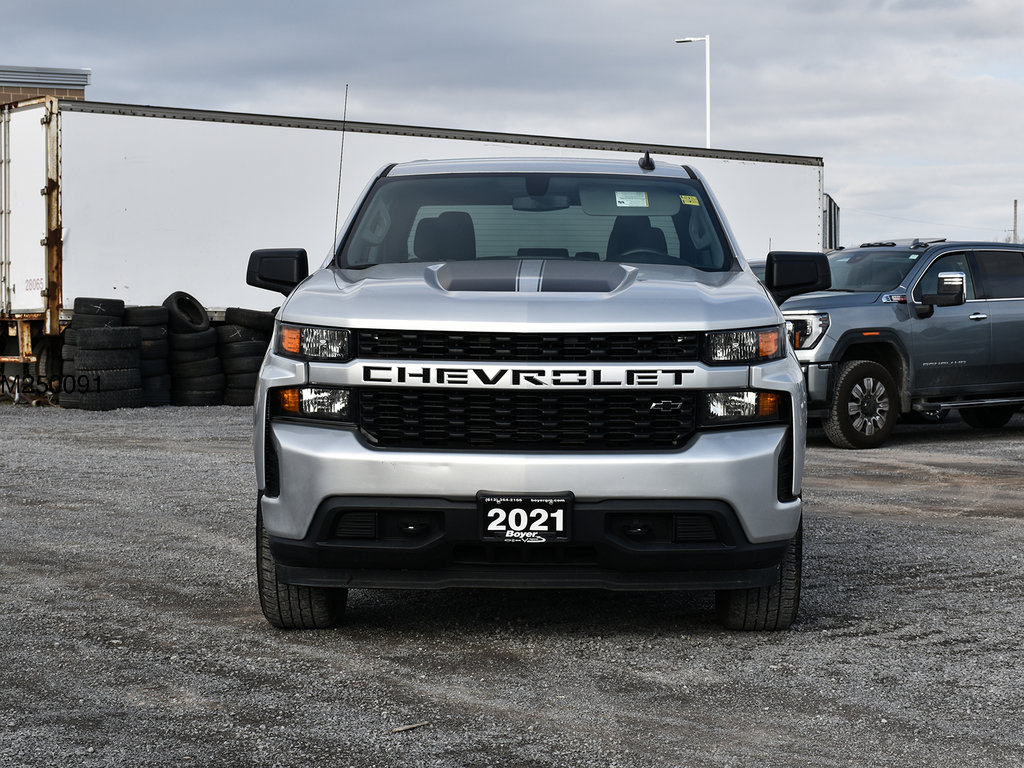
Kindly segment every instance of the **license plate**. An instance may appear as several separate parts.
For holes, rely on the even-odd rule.
[[[507,494],[487,492],[480,492],[477,497],[478,509],[481,517],[482,539],[488,541],[516,543],[536,543],[568,540],[573,497],[569,492],[557,494]]]

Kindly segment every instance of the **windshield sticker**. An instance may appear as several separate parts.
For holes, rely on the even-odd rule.
[[[912,254],[908,259],[912,261],[915,260],[918,258],[919,254]]]
[[[645,208],[649,207],[649,203],[647,193],[643,191],[617,191],[615,194],[616,207],[638,208],[637,207]]]
[[[696,206],[700,205],[699,199],[695,196],[689,195],[680,195],[681,202],[685,205]]]

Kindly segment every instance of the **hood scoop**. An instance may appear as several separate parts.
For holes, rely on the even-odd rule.
[[[431,271],[438,287],[446,291],[507,292],[542,292],[609,293],[621,287],[637,269],[618,263],[530,259],[511,260],[496,259],[486,260],[450,262],[429,267],[428,281]]]

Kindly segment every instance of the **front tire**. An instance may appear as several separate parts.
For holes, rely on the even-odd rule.
[[[961,419],[970,426],[977,429],[997,429],[1003,427],[1020,408],[1016,404],[1007,406],[986,406],[974,408],[964,408],[959,410]]]
[[[865,449],[878,447],[888,439],[897,419],[897,392],[893,377],[883,366],[873,361],[856,360],[844,363],[840,366],[832,403],[823,426],[827,437],[835,445],[842,448]]]
[[[802,522],[794,537],[789,541],[786,552],[780,566],[780,577],[777,583],[764,587],[733,590],[717,590],[716,595],[716,607],[719,620],[727,629],[753,631],[774,631],[787,629],[795,619],[799,610],[802,570]]]
[[[332,589],[285,584],[278,581],[275,562],[263,527],[262,512],[258,508],[256,538],[258,591],[263,614],[271,625],[284,629],[322,629],[337,625],[343,616],[347,601],[347,589]]]

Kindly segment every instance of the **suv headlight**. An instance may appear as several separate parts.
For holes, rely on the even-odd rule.
[[[790,342],[794,349],[809,349],[814,347],[823,337],[829,328],[830,322],[829,314],[825,312],[815,313],[791,313],[784,313],[787,323],[787,330]]]
[[[288,357],[313,361],[345,362],[352,358],[351,334],[349,330],[343,329],[296,325],[281,323],[278,328],[275,349],[276,353]]]
[[[781,325],[761,328],[715,332],[709,332],[706,336],[704,357],[707,364],[747,364],[764,362],[783,358],[785,354]]]

